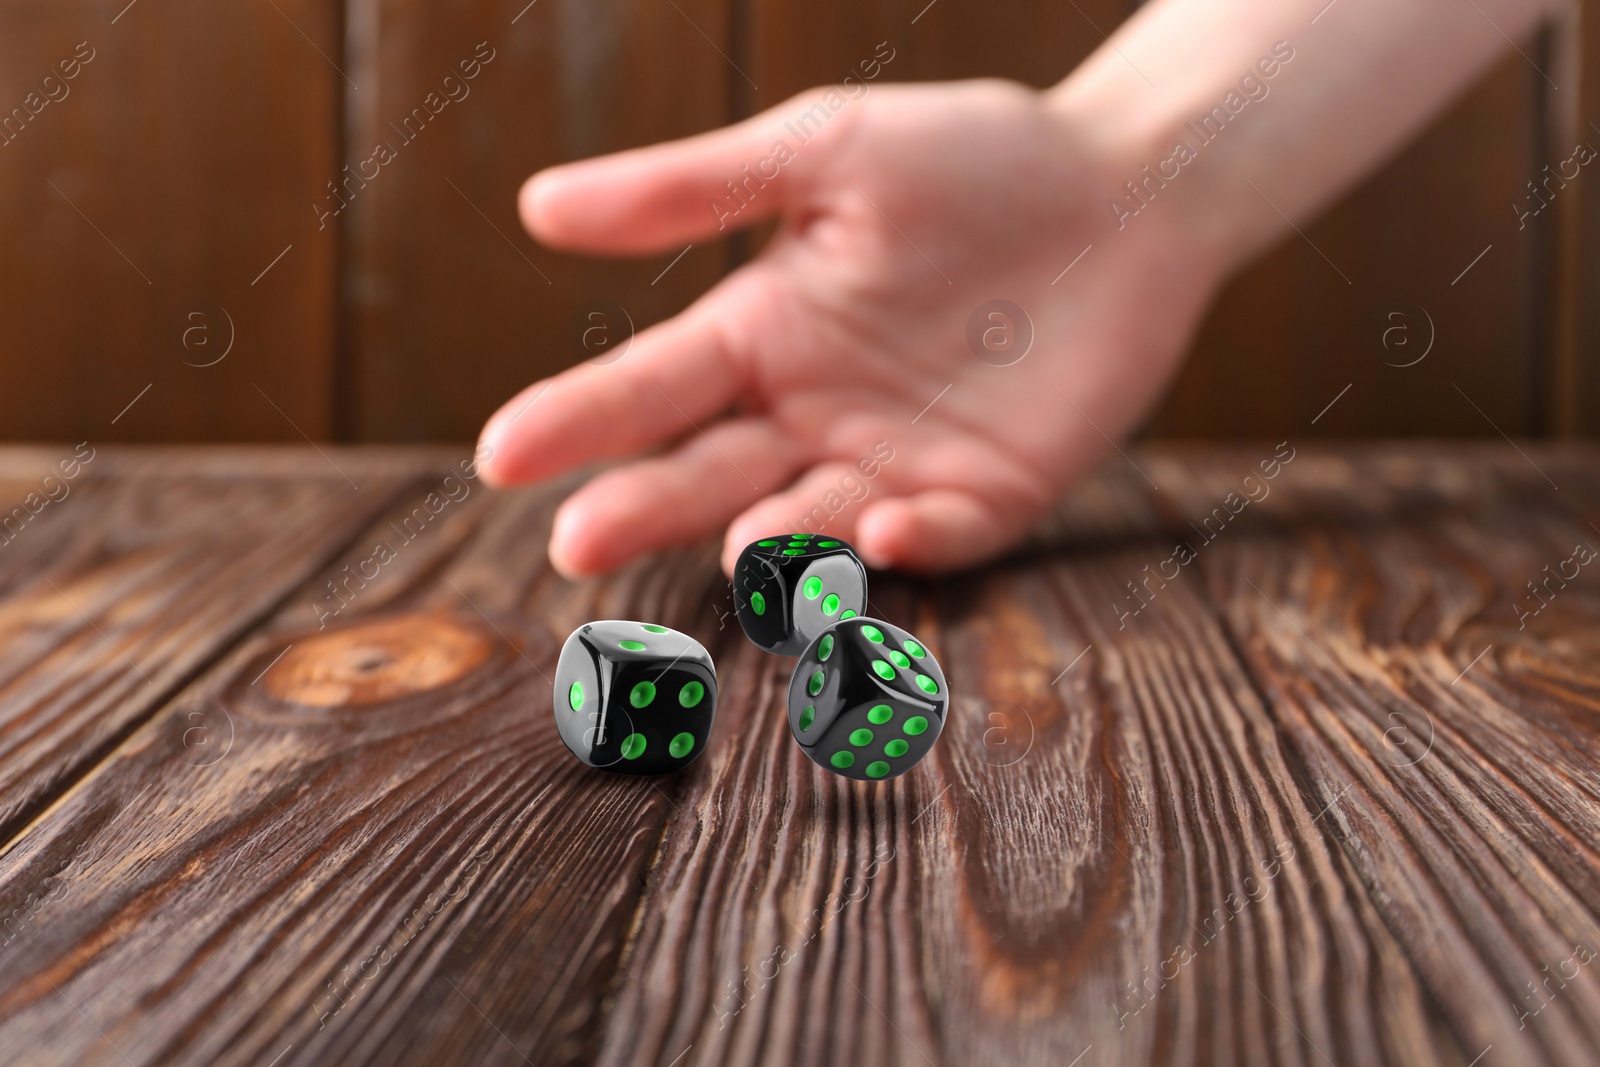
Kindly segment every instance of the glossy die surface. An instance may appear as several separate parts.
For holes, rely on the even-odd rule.
[[[862,617],[840,622],[823,631],[805,651],[795,669],[788,692],[788,720],[795,739],[812,760],[835,773],[856,779],[877,780],[902,775],[922,759],[932,748],[944,726],[948,704],[946,681],[939,665],[924,645],[908,632],[884,621]]]
[[[687,765],[704,750],[712,726],[717,696],[715,669],[706,648],[689,636],[659,625],[617,620],[592,622],[578,628],[567,638],[559,659],[554,682],[554,713],[561,738],[571,752],[588,765],[620,773],[645,775],[667,773]]]
[[[768,652],[783,655],[799,655],[823,629],[837,621],[857,617],[864,611],[867,597],[866,571],[850,544],[820,535],[803,534],[770,537],[748,545],[739,556],[733,580],[735,608],[743,631],[752,642]]]

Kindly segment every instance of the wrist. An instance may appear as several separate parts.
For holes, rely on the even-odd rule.
[[[1163,257],[1175,258],[1216,285],[1278,235],[1280,217],[1262,204],[1247,182],[1254,151],[1234,133],[1225,150],[1218,139],[1250,101],[1265,97],[1287,60],[1269,50],[1255,61],[1245,62],[1225,81],[1194,80],[1182,88],[1156,91],[1114,50],[1103,49],[1062,82],[1043,93],[1043,107],[1071,141],[1093,157],[1094,190],[1104,222],[1119,239],[1135,232],[1160,244]],[[1292,60],[1292,47],[1278,49]]]

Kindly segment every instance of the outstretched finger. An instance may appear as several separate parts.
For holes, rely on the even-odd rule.
[[[930,573],[949,571],[980,562],[1014,545],[1026,531],[1027,523],[1004,513],[998,505],[962,489],[942,488],[870,503],[857,519],[854,544],[864,561],[875,567]]]
[[[480,436],[483,475],[492,484],[503,486],[541,480],[597,460],[627,456],[698,431],[745,391],[747,361],[739,344],[734,324],[742,316],[760,313],[749,270],[731,276],[682,313],[639,334],[621,360],[605,365],[583,364],[526,388],[489,418]]]
[[[648,254],[757,223],[782,208],[791,194],[797,145],[838,138],[838,127],[820,92],[811,91],[736,124],[693,137],[548,168],[529,178],[519,193],[519,210],[525,226],[533,236],[552,247],[596,253]],[[795,128],[812,133],[802,141]]]
[[[815,466],[785,491],[765,497],[730,522],[725,538],[722,559],[723,570],[731,577],[740,552],[752,542],[781,533],[810,532],[849,541],[853,538],[854,522],[860,508],[848,497],[849,487],[863,485],[854,467],[839,461]]]
[[[771,422],[763,419],[743,419],[719,423],[691,437],[670,454],[636,462],[601,474],[573,494],[556,512],[549,548],[552,564],[565,575],[575,578],[607,572],[640,555],[698,541],[717,530],[764,492],[785,483],[803,462],[800,446],[783,436]]]

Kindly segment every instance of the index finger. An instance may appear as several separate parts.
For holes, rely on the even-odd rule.
[[[526,388],[491,416],[480,435],[483,475],[490,484],[505,486],[545,479],[594,461],[627,456],[695,431],[726,408],[746,389],[746,361],[735,338],[735,310],[747,299],[732,276],[679,315],[639,333],[622,359],[609,365],[582,364]]]

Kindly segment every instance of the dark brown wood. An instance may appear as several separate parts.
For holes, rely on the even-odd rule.
[[[318,234],[311,206],[338,169],[341,94],[339,5],[323,0],[276,0],[234,8],[190,0],[163,3],[87,0],[21,0],[0,8],[0,115],[37,113],[0,131],[0,232],[7,234],[0,256],[0,352],[0,434],[9,440],[304,441],[302,434],[325,440],[331,431],[338,251],[328,230]]]
[[[1506,624],[1519,579],[1597,535],[1510,449],[1346,460],[1313,455],[1283,469],[1281,495],[1208,546],[1194,530],[1269,450],[1185,462],[1165,454],[1139,460],[1160,487],[1169,535],[1018,562],[914,598],[876,584],[873,596],[925,637],[962,693],[933,768],[869,792],[815,775],[782,735],[780,671],[762,679],[748,732],[767,738],[681,800],[684,816],[719,833],[720,849],[669,838],[622,984],[603,1062],[660,1063],[690,1044],[710,1062],[942,1062],[1269,1063],[1467,1063],[1491,1044],[1519,1063],[1588,1063],[1600,1028],[1593,975],[1569,984],[1546,1032],[1523,1032],[1517,1016],[1543,1003],[1522,985],[1597,944],[1600,860],[1588,846],[1596,790],[1591,669]],[[1521,656],[1557,660],[1568,692],[1511,699],[1489,660],[1462,707],[1449,684],[1486,644],[1515,642]],[[1120,629],[1130,591],[1183,537],[1199,546],[1199,559]],[[1570,493],[1594,489],[1580,465],[1540,460]],[[1442,529],[1461,539],[1450,568],[1433,561]],[[1600,597],[1575,593],[1572,611],[1593,619]]]
[[[1546,161],[1539,93],[1540,76],[1513,52],[1483,82],[1375,175],[1234,279],[1211,309],[1171,392],[1147,425],[1150,436],[1220,436],[1234,432],[1263,436],[1459,436],[1538,435],[1555,429],[1550,403],[1553,375],[1546,289],[1556,281],[1549,218],[1520,231],[1511,206]],[[1350,391],[1307,432],[1305,428],[1348,384]]]
[[[1086,0],[1064,10],[1044,4],[968,5],[937,3],[906,4],[884,0],[851,4],[840,0],[806,7],[739,1],[739,7],[748,21],[750,74],[760,90],[745,86],[750,110],[773,106],[800,91],[862,74],[861,62],[889,55],[877,49],[886,41],[894,57],[876,68],[880,82],[1005,76],[1041,88],[1055,84],[1104,41],[1103,34],[1113,31],[1128,11],[1122,0]]]
[[[528,239],[516,215],[516,191],[535,170],[557,163],[702,131],[726,122],[730,80],[740,77],[719,52],[730,53],[727,8],[713,0],[626,3],[603,8],[544,3],[526,6],[481,0],[448,5],[362,1],[352,4],[351,61],[370,91],[352,95],[351,160],[367,159],[380,142],[393,147],[397,156],[354,193],[339,220],[347,237],[348,380],[340,417],[343,436],[363,441],[470,440],[491,412],[525,385],[598,353],[582,348],[590,311],[599,311],[611,336],[620,339],[678,311],[714,282],[726,266],[726,251],[715,243],[696,247],[672,265],[679,248],[645,260],[616,261],[555,254]],[[405,117],[423,106],[440,108],[428,122],[405,126]],[[461,62],[478,63],[476,77],[463,79]]]
[[[1146,427],[1154,437],[1229,437],[1297,433],[1348,384],[1352,391],[1312,432],[1330,436],[1487,436],[1497,432],[1545,434],[1566,423],[1555,410],[1572,390],[1557,388],[1556,343],[1552,287],[1568,284],[1576,264],[1559,262],[1554,215],[1519,233],[1510,204],[1550,151],[1541,76],[1512,53],[1477,88],[1395,159],[1305,230],[1308,240],[1294,234],[1230,284],[1210,313],[1175,384]],[[811,85],[837,81],[885,40],[896,52],[879,76],[884,81],[1000,76],[1042,87],[1058,81],[1113,30],[1133,5],[1105,2],[1060,9],[1044,6],[905,5],[888,2],[846,5],[823,15],[813,6],[749,4],[752,76],[762,89],[747,94],[751,108],[770,106]],[[1410,367],[1396,366],[1422,350],[1430,333],[1435,339],[1432,357]],[[1490,243],[1495,247],[1457,286],[1450,283]]]
[[[656,782],[593,775],[564,754],[547,711],[558,631],[596,614],[635,614],[688,628],[713,603],[715,555],[703,553],[667,587],[646,567],[619,581],[575,588],[553,579],[543,556],[550,495],[493,497],[448,464],[412,462],[407,492],[308,582],[264,625],[127,741],[86,786],[70,795],[0,860],[17,881],[0,896],[0,916],[15,915],[0,1014],[15,1026],[1,1041],[44,1062],[268,1062],[493,1060],[537,1049],[542,1063],[584,1059],[599,1037],[594,1022],[671,802]],[[104,927],[96,947],[62,971],[69,911]],[[113,1021],[106,993],[140,1001],[137,1013]],[[140,917],[194,913],[174,926]],[[255,966],[272,958],[282,963],[270,980]],[[211,908],[218,893],[240,904]]]
[[[8,836],[166,701],[179,687],[265,617],[359,529],[404,483],[406,468],[374,457],[344,457],[342,472],[314,453],[266,465],[250,453],[219,453],[200,463],[188,452],[173,470],[171,452],[117,453],[85,444],[77,448],[8,450],[0,470],[0,633],[0,839]]]
[[[338,479],[315,454],[102,456],[119,476],[65,501],[47,543],[81,544],[94,529],[121,528],[143,554],[103,572],[156,576],[226,509],[237,528],[219,540],[242,562],[272,543],[311,575],[260,624],[248,599],[219,597],[204,646],[181,611],[142,622],[147,647],[188,648],[205,669],[112,749],[73,766],[48,811],[10,833],[0,864],[0,1046],[25,1063],[578,1063],[1471,1064],[1587,1065],[1600,1038],[1600,807],[1595,645],[1600,581],[1573,546],[1600,544],[1600,484],[1594,451],[1497,445],[1326,450],[1288,445],[1139,449],[1089,480],[1032,548],[987,569],[930,585],[875,574],[871,609],[913,629],[940,658],[953,691],[952,720],[934,755],[906,778],[870,785],[830,777],[791,746],[781,706],[788,662],[758,653],[736,630],[711,545],[580,586],[555,578],[543,558],[555,491],[491,495],[438,455],[329,456],[348,472],[398,485],[376,519],[317,500]],[[548,679],[561,638],[583,620],[603,617],[656,619],[705,641],[719,665],[718,729],[704,756],[681,775],[644,781],[590,771],[565,754],[552,725]],[[106,668],[44,655],[33,686],[83,692]],[[251,519],[293,499],[325,540],[261,530]],[[31,583],[0,569],[0,621],[32,604]],[[134,589],[101,609],[126,641],[143,602]],[[39,453],[0,453],[0,482],[32,469]],[[80,696],[85,721],[130,722]],[[1194,558],[1167,566],[1181,540]]]
[[[1545,211],[1549,282],[1540,290],[1536,308],[1549,356],[1549,372],[1544,383],[1551,430],[1555,436],[1570,439],[1593,435],[1586,430],[1593,416],[1586,401],[1594,374],[1594,361],[1588,357],[1581,334],[1584,319],[1583,292],[1586,252],[1583,233],[1583,204],[1577,196],[1558,199]],[[1542,83],[1546,155],[1555,157],[1555,168],[1572,172],[1569,160],[1582,144],[1594,151],[1596,136],[1583,117],[1588,110],[1584,97],[1593,98],[1594,88],[1582,77],[1592,56],[1585,52],[1583,5],[1572,5],[1570,18],[1549,23],[1537,38],[1535,56],[1554,82],[1565,81],[1569,88],[1565,93]],[[1576,192],[1573,182],[1564,189],[1551,183],[1560,192]]]
[[[0,15],[0,116],[23,114],[0,134],[5,309],[0,329],[0,435],[11,440],[469,440],[497,404],[528,383],[589,355],[579,342],[595,311],[615,338],[685,307],[757,242],[743,238],[626,262],[554,254],[523,236],[513,205],[520,181],[543,165],[707,130],[856,68],[886,41],[895,51],[882,80],[1003,76],[1040,86],[1059,80],[1136,6],[1123,0],[1087,0],[1071,6],[870,3],[794,5],[712,0],[616,3],[600,11],[562,5],[275,2],[224,15],[215,5],[21,1]],[[1313,429],[1328,436],[1595,433],[1594,200],[1577,180],[1524,231],[1511,208],[1544,166],[1567,158],[1595,111],[1594,17],[1518,45],[1567,89],[1555,91],[1522,55],[1513,54],[1396,160],[1307,227],[1251,268],[1228,286],[1195,342],[1192,358],[1146,428],[1154,437],[1276,435],[1302,426],[1346,386],[1352,389]],[[1434,354],[1411,368],[1381,340],[1396,323],[1415,344],[1432,334]],[[367,164],[381,141],[395,158]]]
[[[1600,434],[1600,369],[1594,354],[1600,351],[1600,197],[1590,193],[1571,204],[1564,218],[1573,231],[1566,237],[1576,261],[1576,272],[1564,279],[1565,323],[1572,332],[1570,339],[1572,372],[1566,378],[1573,396],[1564,400],[1570,412],[1568,424],[1576,436],[1592,438]],[[1600,68],[1600,11],[1591,0],[1579,6],[1579,20],[1556,37],[1559,52],[1576,59],[1579,91],[1574,114],[1558,113],[1568,130],[1576,126],[1575,135],[1600,149],[1600,136],[1589,123],[1600,110],[1600,78],[1594,75]]]

